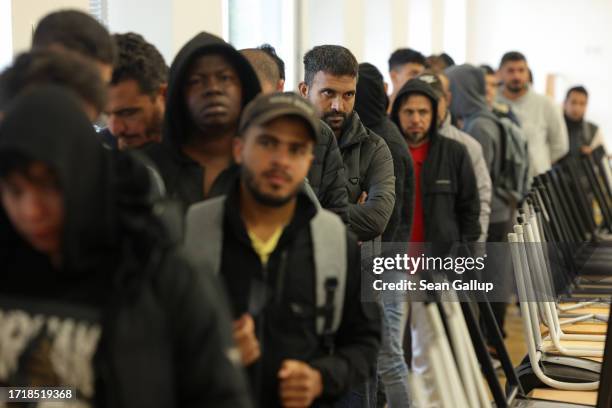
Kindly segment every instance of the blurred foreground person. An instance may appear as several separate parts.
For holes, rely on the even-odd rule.
[[[214,278],[209,275],[195,273],[173,249],[161,222],[157,219],[148,200],[149,177],[146,169],[126,155],[112,155],[96,141],[93,128],[80,107],[77,97],[56,86],[44,86],[15,98],[0,126],[0,296],[0,386],[72,387],[77,405],[81,407],[249,407],[244,380],[237,365],[237,352],[233,347],[225,302]]]

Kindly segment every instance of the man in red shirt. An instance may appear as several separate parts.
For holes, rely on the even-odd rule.
[[[462,144],[438,134],[436,117],[437,107],[437,94],[427,83],[417,80],[409,80],[399,91],[392,107],[391,118],[399,128],[407,142],[414,162],[415,178],[415,199],[413,225],[411,241],[435,243],[470,242],[476,241],[480,233],[479,215],[480,204],[474,171],[466,149]]]

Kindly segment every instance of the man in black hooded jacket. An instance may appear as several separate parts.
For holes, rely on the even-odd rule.
[[[428,150],[420,164],[415,160],[415,167],[420,165],[420,170],[416,172],[414,224],[411,241],[420,242],[448,243],[457,242],[472,242],[477,240],[481,230],[479,222],[480,202],[473,168],[465,146],[457,142],[439,135],[437,129],[437,95],[431,86],[419,80],[410,80],[398,92],[391,111],[391,119],[398,127],[404,136],[414,156],[414,150],[428,143]],[[412,101],[423,101],[413,106]]]
[[[73,95],[55,86],[44,86],[23,94],[13,101],[0,125],[0,295],[0,364],[0,386],[38,386],[71,387],[77,405],[85,407],[249,407],[245,380],[237,364],[237,351],[232,344],[227,308],[217,281],[209,275],[195,272],[172,250],[161,222],[154,217],[147,199],[148,171],[129,156],[108,152],[95,140],[95,132]]]
[[[392,216],[382,236],[382,242],[409,242],[412,224],[414,192],[414,176],[412,159],[408,150],[408,146],[397,126],[386,116],[389,100],[384,87],[383,77],[379,70],[373,65],[368,63],[360,63],[355,103],[355,109],[364,125],[385,140],[393,158],[395,181],[395,204]]]
[[[226,193],[235,175],[231,151],[232,141],[236,133],[242,108],[260,92],[260,85],[256,74],[247,60],[229,44],[214,35],[203,32],[193,37],[179,52],[170,67],[162,143],[150,146],[144,150],[157,166],[166,186],[168,195],[182,202],[184,212],[192,204],[208,198]]]

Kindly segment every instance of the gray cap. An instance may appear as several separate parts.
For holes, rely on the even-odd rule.
[[[319,142],[320,134],[320,122],[315,109],[311,103],[307,100],[293,92],[285,92],[283,93],[260,94],[246,106],[242,113],[239,126],[239,133],[243,134],[245,130],[251,126],[262,125],[274,119],[284,116],[296,116],[302,118],[310,128],[315,143]]]

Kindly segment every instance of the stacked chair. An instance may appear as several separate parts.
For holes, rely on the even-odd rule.
[[[519,206],[517,222],[509,236],[509,245],[528,354],[518,367],[513,367],[489,303],[481,300],[477,302],[461,293],[453,294],[455,302],[432,293],[430,302],[412,304],[414,317],[417,313],[427,325],[424,356],[429,365],[426,372],[411,375],[413,403],[418,407],[467,407],[472,408],[503,407],[577,408],[597,405],[598,408],[612,408],[612,341],[608,324],[612,291],[612,172],[605,156],[597,150],[590,156],[579,159],[567,159],[547,173],[537,177],[530,192]],[[487,340],[494,347],[507,383],[502,387],[492,361]]]
[[[542,387],[570,391],[599,391],[603,358],[612,358],[606,348],[607,322],[610,314],[609,301],[612,293],[612,180],[609,163],[603,151],[595,151],[591,156],[565,159],[548,172],[535,178],[532,190],[522,203],[516,225],[508,236],[514,273],[528,351],[528,355],[516,371],[523,390],[528,393]]]

